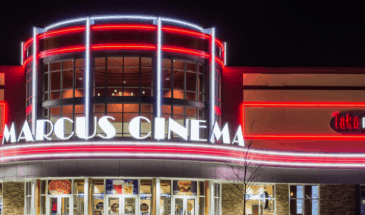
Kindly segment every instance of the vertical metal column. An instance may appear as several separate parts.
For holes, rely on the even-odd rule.
[[[157,20],[157,48],[156,67],[156,91],[156,117],[161,117],[161,75],[162,77],[161,70],[161,58],[162,53],[161,48],[162,44],[161,40],[162,32],[161,28],[162,28],[161,18],[159,17]]]
[[[215,201],[214,196],[215,196],[214,183],[212,180],[209,180],[210,193],[210,204],[209,215],[213,215],[215,214],[214,199]]]
[[[155,203],[156,215],[159,215],[160,213],[160,179],[158,178],[156,178],[156,194],[155,199],[156,199]]]
[[[31,214],[33,215],[37,215],[37,210],[35,198],[36,198],[36,190],[37,180],[32,180],[31,183]]]
[[[224,42],[224,50],[223,55],[224,53],[224,66],[228,65],[227,64],[227,44],[228,43]]]
[[[90,17],[87,17],[86,21],[85,46],[85,75],[84,73],[85,80],[84,85],[85,89],[85,107],[84,105],[85,111],[85,137],[89,137],[90,125],[90,113],[91,107],[90,102],[91,104],[90,85],[90,75],[91,77],[90,70],[90,21]]]
[[[21,42],[21,56],[20,65],[23,65],[24,57],[24,42]]]
[[[33,55],[32,80],[32,125],[32,132],[33,136],[35,136],[36,130],[37,108],[38,109],[37,105],[38,101],[37,97],[38,97],[37,87],[38,71],[38,58],[37,60],[38,48],[37,39],[38,29],[35,27],[33,27]]]
[[[89,178],[85,178],[84,181],[84,214],[87,215],[89,214]],[[73,204],[73,203],[74,202],[70,203]]]
[[[210,133],[209,131],[210,134],[212,130],[215,122],[215,28],[213,27],[210,32],[211,36],[211,51],[210,74],[210,108],[209,106],[210,112],[209,129]],[[214,143],[214,138],[213,141]]]

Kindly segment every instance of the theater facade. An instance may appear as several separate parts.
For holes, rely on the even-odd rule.
[[[43,27],[34,27],[21,46],[21,66],[0,66],[0,119],[2,141],[0,162],[0,214],[15,215],[215,215],[237,214],[254,215],[309,214],[365,214],[365,187],[360,186],[365,182],[365,154],[363,130],[365,126],[364,98],[365,68],[289,68],[227,67],[226,42],[216,37],[216,28],[206,28],[179,20],[160,17],[115,15],[87,17],[63,21]]]

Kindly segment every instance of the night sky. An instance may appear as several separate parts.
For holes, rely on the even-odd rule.
[[[1,28],[1,40],[0,65],[18,65],[20,60],[20,43],[30,37],[33,26],[44,27],[52,23],[68,19],[86,16],[111,14],[136,15],[152,15],[180,19],[197,24],[205,28],[216,27],[218,37],[228,42],[228,66],[278,66],[283,67],[287,66],[340,67],[365,67],[365,19],[363,7],[352,2],[346,1],[319,3],[315,1],[260,1],[256,0],[244,1],[240,0],[234,1],[177,1],[121,1],[30,1],[6,1],[0,6]]]

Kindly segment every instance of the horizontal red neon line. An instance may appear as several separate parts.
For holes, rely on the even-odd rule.
[[[74,47],[70,47],[55,49],[44,51],[39,54],[39,57],[42,58],[53,55],[60,54],[69,53],[74,52],[85,51],[85,46],[72,46]]]
[[[33,57],[32,56],[28,57],[23,63],[23,66],[25,66],[31,61]]]
[[[223,44],[219,39],[215,39],[215,42],[223,49],[224,49],[224,45]]]
[[[92,50],[110,50],[127,49],[137,49],[148,50],[152,50],[156,49],[156,46],[154,45],[147,45],[129,44],[100,44],[98,45],[92,45]]]
[[[81,26],[77,27],[67,28],[64,29],[52,31],[43,33],[39,35],[39,39],[45,39],[51,37],[53,37],[61,35],[73,33],[85,31],[85,26]]]
[[[223,69],[224,65],[224,64],[222,60],[221,60],[217,57],[215,57],[215,60],[220,64]]]
[[[210,55],[205,52],[196,50],[182,48],[178,47],[162,46],[162,51],[171,52],[186,54],[193,55],[201,57],[209,58]]]
[[[96,25],[91,27],[92,30],[109,30],[107,29],[113,30],[111,29],[122,30],[138,29],[145,30],[155,30],[156,28],[156,26],[150,25],[125,25],[118,24],[113,25],[107,24],[109,25]]]
[[[209,35],[207,35],[207,34],[194,31],[178,28],[170,27],[161,27],[162,31],[174,33],[190,35],[190,36],[201,37],[199,38],[209,39]]]
[[[260,107],[365,107],[365,102],[347,103],[349,102],[339,102],[335,103],[331,102],[245,102],[244,101],[243,106]]]
[[[33,42],[33,38],[31,38],[29,39],[25,42],[23,46],[25,51],[26,47],[27,49],[27,46],[31,45],[29,44]]]

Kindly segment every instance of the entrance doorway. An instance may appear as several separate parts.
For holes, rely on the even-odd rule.
[[[47,215],[70,215],[70,196],[66,196],[49,196],[47,200],[48,202],[49,207],[47,207]]]
[[[197,197],[174,197],[172,206],[174,213],[174,215],[198,215]]]
[[[106,215],[137,215],[137,197],[135,196],[108,196],[106,200],[106,205],[105,210],[107,211]]]

